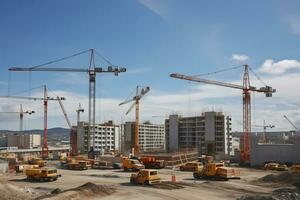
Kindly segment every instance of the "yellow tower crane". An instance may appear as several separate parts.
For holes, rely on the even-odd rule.
[[[140,100],[144,95],[150,91],[150,87],[148,86],[145,87],[141,86],[137,86],[136,89],[136,95],[133,97],[120,103],[119,106],[126,104],[133,101],[133,103],[130,107],[126,113],[126,116],[134,107],[136,108],[135,117],[135,129],[134,146],[134,155],[138,155],[139,153],[139,104]]]

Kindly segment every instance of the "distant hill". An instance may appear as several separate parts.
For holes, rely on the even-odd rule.
[[[70,134],[70,129],[69,129],[58,127],[54,128],[52,128],[48,129],[48,137],[49,141],[56,141],[69,140]],[[43,137],[43,129],[35,129],[31,130],[19,131],[1,130],[0,129],[0,134],[12,134],[16,133],[17,134],[31,134],[29,133],[37,134],[41,134]]]

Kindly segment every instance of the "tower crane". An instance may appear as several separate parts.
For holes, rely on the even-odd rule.
[[[265,119],[263,122],[263,125],[254,125],[252,126],[259,127],[263,127],[263,131],[262,142],[265,143],[266,143],[266,129],[269,128],[273,128],[276,126],[274,125],[270,125],[272,124],[266,125]]]
[[[48,103],[49,99],[51,101],[65,100],[65,98],[63,97],[56,97],[54,98],[48,97],[46,84],[45,86],[44,84],[44,96],[43,98],[37,97],[32,97],[14,96],[0,96],[0,98],[9,98],[18,99],[35,100],[33,101],[39,100],[43,101],[44,109],[44,125],[43,138],[42,157],[44,159],[48,158],[49,153],[48,148],[48,130],[47,125],[48,119]]]
[[[296,131],[300,131],[299,128],[298,129],[292,121],[290,121],[290,120],[286,115],[282,116],[294,127]]]
[[[32,110],[29,110],[23,111],[22,104],[20,104],[20,111],[18,112],[0,112],[0,114],[19,114],[20,120],[20,129],[18,130],[23,131],[23,120],[24,114],[26,114],[30,115],[36,112]]]
[[[137,86],[136,89],[136,95],[130,99],[120,103],[119,106],[129,103],[133,101],[133,104],[131,105],[126,113],[126,116],[134,107],[136,108],[135,113],[135,128],[134,145],[134,155],[138,155],[139,153],[139,109],[140,101],[143,96],[150,91],[150,87],[146,86],[147,87]]]
[[[77,126],[80,120],[80,112],[84,112],[84,109],[82,108],[80,102],[77,110],[76,109],[77,115]]]
[[[272,93],[276,93],[276,90],[269,86],[262,87],[260,88],[254,87],[250,85],[249,72],[249,67],[248,65],[244,65],[243,85],[239,85],[212,80],[209,80],[194,76],[188,76],[176,73],[174,73],[170,74],[170,77],[185,80],[208,84],[221,86],[236,89],[242,90],[243,92],[243,147],[241,153],[241,159],[243,163],[249,163],[250,159],[250,143],[251,121],[251,109],[250,96],[250,92],[256,92],[265,93],[266,97],[272,97]]]
[[[26,67],[28,68],[20,67],[12,67],[7,70],[12,71],[28,71],[51,72],[80,72],[87,73],[89,76],[89,110],[88,117],[89,121],[88,132],[88,150],[89,152],[91,146],[90,143],[90,136],[91,132],[93,133],[93,149],[95,149],[95,121],[96,87],[96,74],[99,73],[112,73],[116,76],[120,75],[119,74],[119,73],[126,72],[126,68],[120,67],[113,67],[112,64],[105,69],[101,67],[95,67],[94,55],[95,51],[94,49],[89,49],[89,50],[81,52],[73,55],[40,65],[33,67]],[[50,68],[40,67],[42,66],[54,63],[54,62],[58,62],[69,58],[75,56],[88,52],[89,51],[90,53],[89,69],[67,68]],[[91,127],[92,127],[92,131],[91,131]]]

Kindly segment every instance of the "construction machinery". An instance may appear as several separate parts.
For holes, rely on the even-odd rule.
[[[300,173],[300,164],[295,164],[293,165],[289,168],[289,171],[292,173]]]
[[[69,159],[71,160],[62,161],[61,164],[62,167],[70,170],[86,170],[92,167],[92,166],[89,161],[83,160]]]
[[[269,128],[273,128],[276,126],[274,125],[270,125],[272,124],[266,125],[266,123],[264,119],[263,121],[263,125],[254,125],[252,126],[259,127],[263,127],[263,134],[261,140],[262,143],[266,143],[266,129]]]
[[[25,175],[26,175],[28,180],[31,181],[56,181],[61,175],[57,173],[57,169],[55,168],[33,168],[29,169],[26,169],[25,171]]]
[[[112,73],[117,76],[118,76],[119,73],[126,72],[126,68],[123,68],[115,67],[106,59],[96,51],[93,49],[89,49],[69,56],[52,61],[39,65],[31,67],[23,68],[25,67],[13,67],[9,68],[9,71],[26,71],[33,72],[31,71],[48,72],[79,72],[88,73],[89,77],[89,111],[88,115],[89,117],[88,136],[87,140],[88,146],[87,144],[87,148],[89,151],[91,146],[90,143],[90,137],[92,131],[93,135],[93,144],[92,146],[94,150],[95,148],[95,116],[96,110],[95,112],[96,96],[96,74],[99,73]],[[47,68],[43,67],[43,66],[55,63],[64,60],[83,54],[89,52],[90,52],[89,68],[87,69],[69,68]],[[94,56],[95,53],[101,57],[103,59],[110,64],[107,68],[108,69],[105,69],[101,67],[95,67],[95,63]]]
[[[35,168],[39,168],[39,165],[24,164],[19,164],[15,165],[15,171],[18,173],[25,172],[25,170]]]
[[[43,160],[39,158],[34,158],[29,160],[28,159],[28,164],[33,165],[38,165],[40,167],[45,167],[47,165],[47,161]]]
[[[43,86],[44,90],[44,96],[43,98],[37,97],[33,97],[15,96],[0,96],[0,98],[9,98],[18,99],[35,100],[33,101],[39,100],[43,101],[44,109],[44,126],[43,139],[42,154],[42,158],[44,159],[48,158],[49,154],[48,147],[48,124],[47,126],[48,120],[48,101],[52,101],[65,100],[65,98],[63,97],[55,97],[57,98],[48,97],[46,84]]]
[[[241,154],[241,161],[245,164],[249,164],[250,162],[250,144],[251,122],[251,109],[250,96],[250,92],[254,92],[265,93],[266,97],[272,97],[272,94],[276,92],[276,90],[269,86],[262,87],[260,88],[254,87],[250,85],[249,72],[249,67],[248,65],[244,65],[243,85],[240,85],[211,80],[201,78],[197,76],[188,76],[176,73],[174,73],[170,74],[170,77],[185,80],[202,83],[226,87],[236,89],[242,90],[243,92],[243,144]],[[226,70],[221,70],[217,72],[212,72],[215,73],[222,72]],[[260,80],[261,80],[256,74],[252,71],[256,76]],[[233,69],[238,67],[233,67],[235,68],[230,68]],[[237,66],[240,67],[242,66]]]
[[[146,86],[147,87],[137,86],[136,88],[136,92],[135,96],[131,98],[120,103],[119,106],[129,103],[133,101],[133,103],[130,107],[126,113],[126,116],[134,107],[136,108],[135,115],[135,127],[134,148],[134,152],[131,152],[135,155],[138,155],[139,153],[139,117],[140,101],[143,96],[150,91],[150,87]]]
[[[138,171],[142,169],[145,169],[145,166],[138,161],[139,160],[127,158],[123,158],[122,163],[122,167],[124,170],[125,171]]]
[[[148,185],[157,183],[161,183],[161,179],[158,175],[158,171],[156,170],[155,170],[144,169],[140,171],[135,173],[132,173],[130,179],[130,183],[133,184],[146,184]]]
[[[166,166],[166,162],[163,160],[158,160],[154,157],[147,156],[143,156],[139,158],[139,161],[144,165],[146,169],[160,169],[165,167]]]
[[[20,104],[20,111],[18,112],[0,112],[0,114],[19,114],[20,120],[20,129],[18,130],[23,131],[23,120],[24,114],[26,114],[30,115],[36,112],[32,110],[29,110],[23,111],[22,104]]]
[[[201,171],[203,168],[203,164],[199,162],[190,162],[186,163],[180,166],[179,169],[181,171],[193,171],[191,172],[197,171]]]
[[[213,163],[209,163],[205,164],[203,168],[194,172],[193,175],[195,179],[199,179],[218,180],[222,180],[226,181],[230,179],[240,179],[240,172],[236,169],[230,168],[225,166],[224,162],[211,162]]]

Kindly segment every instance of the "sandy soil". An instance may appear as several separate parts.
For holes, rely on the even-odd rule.
[[[120,170],[97,170],[93,169],[82,171],[75,171],[60,169],[58,170],[62,177],[54,182],[27,182],[24,175],[9,174],[11,175],[0,176],[0,193],[8,187],[14,187],[15,199],[33,199],[43,195],[43,199],[54,199],[58,200],[77,199],[92,199],[115,200],[125,200],[136,199],[140,200],[167,199],[177,199],[184,200],[195,199],[204,200],[208,199],[213,200],[221,199],[225,200],[230,199],[236,199],[246,194],[266,195],[271,194],[273,190],[280,187],[278,184],[275,186],[271,184],[258,182],[258,179],[268,174],[273,173],[275,174],[279,172],[273,172],[261,170],[243,168],[239,168],[241,172],[241,180],[219,181],[196,181],[193,179],[192,172],[186,172],[174,171],[169,169],[162,169],[158,171],[164,181],[171,181],[171,174],[175,172],[177,183],[181,187],[170,188],[147,186],[130,185],[129,182],[130,173],[123,172]],[[74,189],[88,182],[90,182],[94,184],[114,188],[112,193],[107,194],[102,191],[98,192],[94,192],[88,189],[80,190]],[[65,192],[50,196],[44,196],[58,188],[62,191],[69,190]]]

